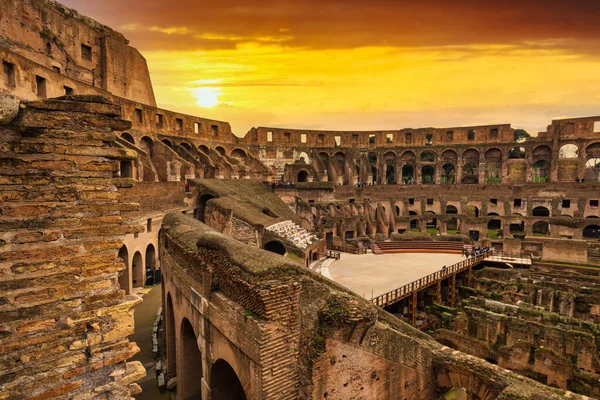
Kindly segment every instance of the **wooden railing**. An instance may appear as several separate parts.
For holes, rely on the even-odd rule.
[[[371,302],[380,307],[385,307],[409,296],[413,293],[430,286],[440,280],[442,280],[464,271],[480,263],[488,255],[486,254],[464,260],[409,283],[394,290],[372,298]]]
[[[327,249],[330,250],[338,251],[353,254],[366,254],[367,250],[366,248],[362,248],[350,246],[340,246],[331,244],[327,244]]]

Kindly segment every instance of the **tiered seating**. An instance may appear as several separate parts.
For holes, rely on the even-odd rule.
[[[378,242],[377,245],[384,254],[389,253],[438,253],[461,254],[464,246],[464,244],[459,242],[431,241],[391,241],[389,242]]]
[[[306,249],[311,244],[317,241],[317,237],[290,220],[286,220],[272,225],[266,228],[267,231],[287,240],[302,249]]]

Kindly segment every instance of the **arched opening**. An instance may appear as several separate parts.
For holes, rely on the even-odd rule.
[[[466,184],[479,184],[479,152],[474,149],[469,149],[463,152],[463,167],[461,179],[461,183]]]
[[[435,153],[434,153],[431,151],[427,150],[427,151],[422,152],[420,156],[420,161],[423,162],[435,162]]]
[[[458,214],[458,210],[455,206],[451,205],[448,205],[447,204],[445,213],[448,214]]]
[[[445,184],[454,184],[456,179],[455,172],[455,167],[453,164],[447,163],[442,166],[442,171],[440,183]]]
[[[514,147],[509,150],[508,155],[508,159],[525,159],[526,157],[526,153],[525,148],[521,147]]]
[[[470,217],[479,217],[479,209],[477,206],[473,205],[468,205],[467,208],[467,216]]]
[[[534,223],[532,227],[532,232],[533,236],[549,236],[550,232],[549,225],[549,223],[545,221],[539,221],[535,223]]]
[[[132,144],[135,144],[135,141],[132,135],[131,134],[127,132],[123,132],[121,135],[121,139],[122,138],[128,142]]]
[[[262,213],[273,218],[277,218],[278,216],[268,208],[264,208],[262,211]]]
[[[141,253],[139,251],[134,254],[132,264],[132,284],[133,288],[142,287],[144,286],[144,279],[143,281],[144,270],[143,261]]]
[[[371,153],[368,153],[368,159],[370,167],[372,181],[373,185],[377,183],[377,154],[373,152],[369,152]]]
[[[532,169],[532,182],[549,182],[550,163],[552,155],[552,151],[550,147],[544,145],[538,147],[534,149],[532,158],[533,162]]]
[[[208,155],[210,152],[210,148],[205,145],[199,145],[198,148],[200,151]]]
[[[264,245],[264,249],[271,252],[282,255],[285,255],[286,251],[286,249],[284,245],[280,242],[276,240],[275,240],[268,242]]]
[[[150,284],[158,283],[154,279],[154,271],[156,268],[156,252],[155,248],[153,244],[148,244],[145,252],[146,270],[146,278],[147,280],[151,279]]]
[[[587,181],[591,181],[596,182],[600,181],[600,157],[591,157],[590,159],[590,154],[588,154],[588,160],[586,161],[584,179]]]
[[[404,165],[402,168],[402,183],[407,184],[412,184],[414,179],[414,170],[413,166],[409,165]]]
[[[245,151],[241,149],[235,149],[230,153],[231,158],[235,159],[241,162],[245,162],[246,158],[247,155]]]
[[[395,169],[393,166],[389,165],[387,165],[386,168],[386,184],[394,184],[396,183],[395,178]]]
[[[301,152],[299,155],[299,160],[304,162],[304,163],[308,164],[310,163],[310,159],[307,153],[305,152]]]
[[[216,197],[210,194],[203,194],[198,198],[196,210],[196,219],[197,219],[202,222],[206,222],[205,219],[205,215],[206,205],[208,201]]]
[[[171,141],[167,139],[162,139],[161,142],[167,146],[171,148],[173,148],[173,145]]]
[[[496,240],[502,235],[502,221],[498,219],[493,219],[488,222],[487,227],[487,237],[491,239]]]
[[[579,150],[577,146],[574,144],[566,144],[562,146],[561,146],[559,150],[559,156],[558,154],[559,159],[574,159],[578,158],[579,154]]]
[[[240,381],[230,364],[222,359],[218,359],[213,365],[211,371],[211,400],[246,400],[246,396]]]
[[[524,237],[525,235],[525,228],[524,221],[522,220],[514,220],[510,222],[509,227],[509,232],[514,235],[512,236],[519,237]]]
[[[532,213],[533,216],[540,217],[546,217],[550,216],[550,212],[549,212],[548,208],[542,206],[538,206],[538,207],[533,208]]]
[[[226,153],[225,149],[223,147],[219,146],[215,148],[216,152],[222,156],[224,156]]]
[[[181,325],[180,334],[180,349],[179,353],[180,359],[180,371],[177,377],[177,389],[182,399],[190,400],[201,399],[202,367],[202,358],[195,333],[191,324],[187,318],[184,318]],[[211,397],[214,399],[214,395]]]
[[[185,142],[181,142],[180,145],[182,147],[189,151],[193,150],[192,149],[192,147],[189,143]]]
[[[453,234],[457,233],[458,229],[459,223],[457,218],[452,218],[446,222],[446,229],[447,233],[452,234]],[[455,215],[458,214],[458,208],[453,205],[447,205],[445,210],[445,214]]]
[[[417,219],[413,219],[411,220],[410,221],[410,230],[413,231],[419,231],[419,220]]]
[[[400,208],[399,206],[395,206],[396,215],[399,216],[400,216]]]
[[[120,176],[123,178],[133,178],[133,170],[132,161],[128,160],[124,160],[120,161]]]
[[[308,172],[304,170],[300,170],[297,177],[297,182],[308,182]]]
[[[435,168],[430,165],[426,165],[422,167],[422,183],[425,184],[434,184],[435,182]]]
[[[428,218],[427,217],[426,224],[426,230],[430,235],[435,236],[439,233],[438,226],[438,221],[436,217],[435,216],[436,214],[432,211],[427,211],[426,214]]]
[[[497,184],[501,183],[502,165],[502,151],[497,148],[493,148],[486,151],[484,155],[485,163],[485,183],[492,184]]]
[[[600,239],[600,226],[596,225],[587,225],[583,230],[583,237],[586,239]]]
[[[354,237],[354,231],[346,231],[344,235],[345,240],[353,239]]]
[[[130,271],[129,264],[128,249],[124,244],[120,249],[118,253],[118,257],[122,259],[124,264],[126,268],[122,271],[119,272],[119,284],[120,288],[126,292],[126,294],[131,294],[130,287]]]
[[[171,296],[168,292],[166,302],[165,325],[166,330],[165,334],[166,344],[167,372],[168,379],[172,378],[176,376],[176,353],[175,326],[174,311]]]
[[[152,157],[153,153],[154,142],[153,141],[150,137],[144,136],[140,141],[139,147],[144,151],[151,157]]]

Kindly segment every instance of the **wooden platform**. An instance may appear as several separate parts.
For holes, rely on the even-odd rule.
[[[377,245],[384,254],[393,253],[437,253],[458,254],[462,254],[464,244],[460,242],[450,242],[428,241],[393,241],[389,242],[378,242]]]

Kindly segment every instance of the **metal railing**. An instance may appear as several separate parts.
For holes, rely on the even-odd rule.
[[[413,292],[417,292],[435,283],[439,280],[442,280],[464,271],[478,264],[486,258],[489,254],[483,254],[481,255],[464,260],[445,268],[437,271],[424,277],[409,283],[396,289],[372,298],[371,302],[380,307],[385,307],[411,295]]]
[[[343,252],[353,254],[364,254],[368,253],[366,248],[362,248],[350,246],[340,246],[331,244],[327,244],[327,250],[331,250]]]

